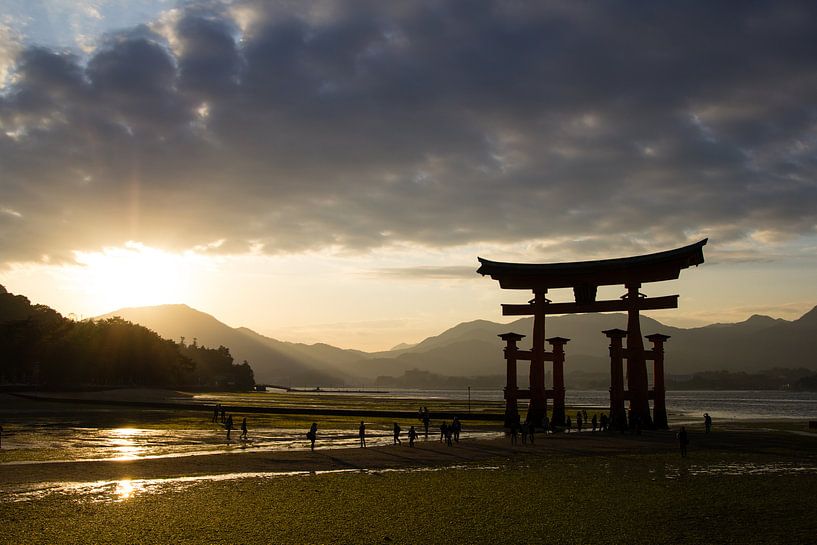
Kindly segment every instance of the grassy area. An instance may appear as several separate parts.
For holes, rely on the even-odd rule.
[[[475,467],[437,471],[354,474],[331,474],[207,483],[174,492],[133,497],[120,503],[89,503],[81,497],[53,497],[23,504],[0,503],[0,519],[5,521],[0,543],[463,543],[813,543],[817,530],[813,509],[817,495],[817,474],[698,474],[692,469],[751,463],[758,467],[779,461],[775,456],[706,452],[683,461],[674,454],[646,454],[634,456],[525,456],[498,463],[498,468]]]

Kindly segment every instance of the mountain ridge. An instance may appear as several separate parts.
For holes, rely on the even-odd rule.
[[[415,369],[456,376],[500,375],[504,373],[502,341],[496,336],[511,330],[527,336],[520,344],[523,348],[529,346],[533,318],[527,317],[505,324],[482,319],[463,322],[410,346],[398,346],[393,350],[374,352],[338,348],[326,343],[305,344],[282,341],[265,336],[245,327],[232,328],[212,316],[182,304],[120,309],[102,317],[119,316],[141,324],[171,338],[186,337],[210,345],[222,344],[230,348],[237,361],[246,359],[251,363],[259,383],[324,385],[371,382],[379,376],[396,375]],[[671,335],[666,347],[668,374],[686,374],[709,370],[754,371],[776,367],[807,367],[817,370],[817,306],[797,320],[791,321],[756,314],[741,322],[685,329],[666,325],[650,317],[641,316],[641,328],[644,335],[658,332]],[[549,317],[546,323],[546,335],[568,337],[566,371],[571,372],[606,373],[608,340],[600,331],[616,327],[626,329],[627,315],[620,313],[570,315]]]

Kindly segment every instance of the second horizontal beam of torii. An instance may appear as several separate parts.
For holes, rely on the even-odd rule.
[[[604,300],[581,304],[572,302],[560,303],[548,303],[542,306],[543,314],[568,314],[581,313],[626,311],[634,308],[633,301],[628,299],[621,299],[617,300]],[[667,296],[640,298],[635,300],[635,307],[639,310],[650,310],[678,308],[678,295]],[[536,304],[502,304],[502,315],[507,316],[527,316],[536,314]]]

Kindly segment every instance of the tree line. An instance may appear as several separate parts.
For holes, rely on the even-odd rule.
[[[227,347],[212,348],[164,339],[151,330],[118,317],[101,320],[74,321],[43,305],[33,305],[26,297],[9,293],[0,285],[0,383],[30,384],[48,386],[84,385],[165,387],[202,386],[241,389],[250,389],[254,384],[253,372],[248,362],[236,365]]]

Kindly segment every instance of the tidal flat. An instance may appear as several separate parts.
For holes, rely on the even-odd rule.
[[[434,471],[420,468],[391,471],[356,471],[208,480],[155,493],[128,495],[127,489],[116,498],[94,501],[85,493],[54,495],[26,502],[0,503],[4,543],[505,543],[813,543],[817,525],[813,516],[817,473],[797,471],[798,463],[785,464],[782,473],[780,457],[763,454],[734,455],[723,451],[696,453],[683,461],[674,453],[596,455],[581,453],[554,455],[534,448],[516,455]]]
[[[362,450],[330,436],[311,453],[301,440],[284,449],[222,448],[193,455],[182,449],[170,456],[147,456],[140,450],[125,458],[52,456],[11,449],[0,453],[0,543],[629,543],[813,543],[817,530],[817,434],[808,431],[805,421],[718,423],[710,435],[699,425],[688,426],[692,442],[687,459],[679,456],[673,430],[628,434],[589,432],[537,436],[535,445],[513,445],[487,422],[473,428],[477,433],[450,447],[439,442],[437,433],[409,448],[404,433],[403,446],[387,445],[388,422],[372,422],[373,446]],[[75,405],[15,403],[17,423],[11,423],[10,444],[26,441],[23,421],[35,418],[58,423],[57,414],[85,432],[94,425],[97,429],[168,430],[171,435],[189,429],[220,436],[219,426],[208,423],[205,414],[88,409]],[[330,426],[346,435],[354,431],[356,422],[336,420]],[[278,426],[279,417],[255,421],[258,426]],[[307,419],[292,419],[299,429]]]

